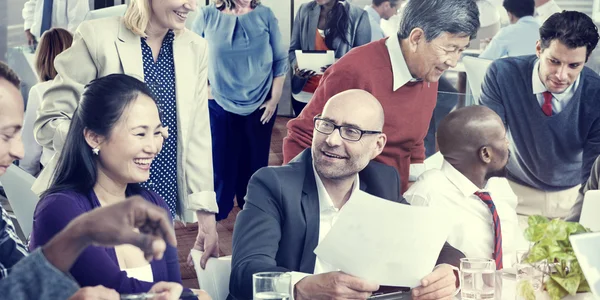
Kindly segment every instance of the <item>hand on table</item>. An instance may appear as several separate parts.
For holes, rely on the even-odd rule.
[[[114,290],[106,288],[102,286],[97,286],[93,287],[85,287],[78,290],[74,295],[69,298],[69,300],[119,300],[120,298],[119,294]]]
[[[412,300],[431,300],[452,299],[457,289],[456,283],[457,281],[453,266],[446,264],[442,264],[435,268],[434,271],[421,280],[421,286],[417,287],[412,290]]]
[[[307,299],[367,299],[371,294],[379,289],[379,285],[371,283],[356,277],[340,272],[331,272],[323,274],[310,275],[299,281],[294,287],[294,297],[296,300]]]
[[[154,284],[148,293],[154,293],[159,294],[151,300],[177,300],[180,298],[183,288],[181,284],[174,282],[159,282]]]

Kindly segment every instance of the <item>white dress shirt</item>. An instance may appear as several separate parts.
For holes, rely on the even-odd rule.
[[[535,13],[536,17],[540,23],[541,24],[543,24],[549,17],[555,13],[558,13],[562,11],[558,5],[556,4],[554,0],[550,0],[550,1],[544,4],[539,6],[535,9]]]
[[[375,41],[381,39],[385,37],[382,29],[380,25],[381,21],[381,17],[377,11],[370,5],[364,6],[364,10],[367,11],[369,17],[371,28],[371,41]]]
[[[393,80],[393,91],[397,90],[407,83],[410,82],[419,81],[420,79],[413,78],[402,52],[397,34],[392,34],[386,41],[386,45],[392,66]],[[409,181],[415,181],[425,170],[425,166],[422,162],[418,164],[411,164],[409,171]]]
[[[520,18],[517,22],[501,29],[493,38],[490,43],[486,48],[478,57],[492,60],[507,56],[515,56],[532,55],[536,53],[536,44],[539,39],[539,31],[540,25],[535,17],[529,16],[525,16]]]
[[[553,96],[552,101],[552,106],[553,114],[560,113],[567,105],[569,103],[577,88],[580,80],[580,74],[572,85],[567,88],[563,93],[552,93]],[[532,86],[533,92],[536,96],[541,109],[544,102],[543,92],[547,92],[547,89],[540,79],[539,74],[539,60],[535,63],[532,75]]]
[[[55,152],[49,149],[45,149],[37,143],[34,137],[34,123],[37,117],[37,111],[40,105],[43,95],[52,84],[52,81],[36,83],[30,90],[24,117],[24,121],[22,131],[22,141],[24,145],[24,158],[19,162],[19,166],[31,175],[36,176],[40,170],[40,164],[45,165],[49,162]]]
[[[482,191],[444,159],[441,169],[433,169],[426,172],[411,186],[404,196],[411,205],[439,207],[447,211],[453,220],[453,227],[448,238],[448,243],[460,250],[468,257],[477,258],[492,258],[494,246],[494,227],[492,215],[488,206],[474,193],[478,191],[490,193],[501,221],[502,235],[503,261],[504,267],[511,267],[515,259],[515,250],[527,249],[528,245],[524,239],[519,227],[516,211],[517,198],[510,188],[506,179],[498,178],[491,178],[483,191]]]
[[[56,28],[62,28],[66,29],[72,33],[74,33],[79,25],[84,19],[89,10],[90,10],[89,1],[85,0],[53,0],[53,5],[51,27]],[[24,20],[24,30],[30,29],[31,33],[37,38],[39,39],[41,35],[41,26],[44,0],[27,0],[22,11],[22,16]]]
[[[315,178],[319,200],[320,213],[319,234],[318,243],[320,243],[328,233],[337,220],[340,212],[343,208],[336,208],[333,203],[318,174],[313,163],[313,170]],[[337,271],[339,271],[328,263],[322,260],[317,256],[315,261],[315,265],[313,274],[320,274]],[[292,290],[296,283],[307,276],[312,275],[300,272],[291,272]],[[360,184],[358,172],[357,173],[350,196],[347,202],[351,201],[356,194],[361,192],[359,189]]]

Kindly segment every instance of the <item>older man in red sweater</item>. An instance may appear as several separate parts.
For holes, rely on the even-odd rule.
[[[476,33],[479,27],[479,11],[473,0],[410,0],[405,8],[398,34],[354,49],[344,56],[326,71],[318,88],[309,103],[298,117],[287,124],[288,134],[284,140],[283,151],[285,164],[292,159],[311,144],[313,128],[313,118],[322,111],[325,104],[332,96],[349,89],[360,89],[368,91],[380,101],[385,113],[385,122],[383,130],[388,135],[388,142],[383,151],[375,160],[397,168],[401,178],[403,192],[407,189],[409,173],[418,176],[417,172],[410,172],[412,164],[422,164],[425,157],[423,140],[427,132],[437,97],[437,82],[445,70],[456,65],[461,53],[468,45],[470,40]]]

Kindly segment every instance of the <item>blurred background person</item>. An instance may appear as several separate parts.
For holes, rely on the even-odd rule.
[[[152,163],[149,180],[141,185],[160,195],[166,201],[172,216],[193,223],[195,211],[199,226],[198,237],[199,244],[206,245],[203,265],[209,255],[218,253],[216,225],[214,215],[218,210],[214,192],[211,139],[207,100],[207,68],[208,64],[207,43],[202,39],[185,28],[185,22],[189,13],[196,9],[196,0],[132,0],[123,17],[113,17],[82,22],[74,38],[73,45],[56,58],[55,65],[58,74],[43,98],[34,129],[36,139],[43,147],[58,151],[62,149],[71,119],[85,85],[93,79],[115,73],[122,73],[143,79],[152,92],[163,115],[163,125],[167,127],[171,138],[166,141],[161,152]],[[46,189],[57,159],[53,159],[40,175],[33,189],[38,193]]]
[[[36,53],[35,64],[39,82],[30,89],[27,104],[22,132],[22,136],[25,152],[23,159],[19,161],[19,166],[27,172],[36,177],[43,166],[47,164],[54,154],[54,151],[48,148],[44,148],[38,144],[34,137],[34,131],[33,126],[37,116],[37,112],[43,95],[51,85],[54,78],[57,74],[54,64],[54,60],[58,55],[71,46],[73,38],[71,33],[64,29],[58,28],[54,28],[47,31],[43,34],[38,48]]]
[[[504,0],[503,5],[507,12],[511,25],[503,28],[495,35],[485,49],[478,57],[492,60],[506,56],[513,56],[532,55],[536,53],[536,44],[539,39],[539,31],[540,25],[537,19],[533,18],[534,10],[534,0]]]
[[[286,50],[283,44],[278,22],[271,9],[263,5],[257,0],[216,0],[211,5],[204,7],[199,11],[193,26],[193,31],[207,39],[209,48],[209,78],[213,100],[209,100],[210,119],[212,138],[215,187],[219,209],[217,220],[226,219],[233,207],[235,197],[240,208],[243,207],[248,182],[252,174],[260,168],[268,165],[272,129],[275,122],[277,107],[281,97],[285,76],[289,69]]]
[[[292,106],[297,117],[311,99],[320,82],[322,76],[308,70],[299,69],[296,59],[295,50],[333,50],[335,54],[335,60],[339,59],[353,48],[371,42],[371,27],[368,13],[360,8],[345,1],[329,0],[315,0],[301,5],[294,20],[289,52],[290,65],[294,71],[294,83],[298,82],[300,76],[302,84],[293,85]],[[326,70],[329,66],[323,66],[322,71]]]
[[[30,47],[35,47],[37,40],[42,36],[44,32],[52,28],[64,28],[71,32],[75,32],[80,23],[83,21],[90,8],[89,2],[84,0],[28,0],[25,4],[22,11],[22,16],[24,20],[24,28],[26,37]]]
[[[475,0],[479,11],[480,28],[478,30],[476,38],[472,40],[469,46],[469,49],[480,49],[482,42],[486,43],[500,30],[501,26],[501,19],[498,10],[494,4],[488,0]]]
[[[371,41],[375,41],[386,37],[382,29],[381,24],[381,20],[388,20],[397,14],[400,7],[402,1],[398,0],[373,0],[371,5],[364,6],[364,10],[367,11],[369,17],[371,29]]]
[[[558,6],[554,0],[535,0],[535,16],[538,20],[540,24],[543,24],[549,17],[555,13],[558,13],[562,11],[560,7]]]
[[[143,188],[138,183],[148,181],[151,164],[161,150],[168,131],[162,125],[157,104],[146,84],[132,77],[121,74],[114,74],[94,80],[86,87],[73,119],[51,186],[42,196],[34,214],[33,227],[30,244],[32,250],[45,244],[66,227],[68,223],[80,215],[98,208],[118,204],[128,197],[137,195],[168,212],[169,207],[159,195]],[[107,248],[92,246],[85,249],[69,271],[80,286],[93,286],[100,285],[113,289],[122,294],[148,292],[156,282],[164,281],[182,283],[176,247],[169,244],[162,258],[148,263],[143,252],[130,244]]]

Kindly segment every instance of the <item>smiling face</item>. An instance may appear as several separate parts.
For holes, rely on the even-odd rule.
[[[412,55],[407,59],[407,63],[412,74],[414,76],[428,82],[437,82],[445,70],[456,66],[461,54],[468,46],[470,38],[467,36],[452,34],[445,32],[441,34],[436,38],[430,41],[427,41],[423,32],[420,28],[415,28],[408,38],[408,43]]]
[[[183,30],[188,16],[188,13],[196,10],[196,0],[149,0],[152,13],[150,20],[152,27],[173,30]]]
[[[350,141],[342,138],[338,129],[327,135],[315,130],[313,132],[312,155],[316,171],[323,180],[342,180],[351,178],[367,166],[368,162],[382,152],[386,140],[385,134],[364,134],[359,141]],[[329,100],[325,107],[321,118],[340,126],[348,126],[362,130],[381,131],[383,122],[381,113],[367,104],[361,102],[360,93],[351,93],[337,94]],[[359,107],[361,113],[357,112]]]
[[[144,94],[140,94],[125,110],[113,129],[108,138],[98,136],[86,129],[86,139],[91,148],[96,147],[100,149],[98,159],[98,171],[115,182],[121,184],[137,183],[147,181],[149,177],[151,162],[162,148],[163,138],[161,131],[162,126],[159,116],[157,107],[154,101]]]
[[[571,49],[558,40],[552,40],[547,49],[542,49],[541,41],[538,41],[536,54],[539,58],[539,75],[540,79],[548,91],[555,93],[562,93],[576,80],[583,68],[586,61],[586,46]]]
[[[21,131],[23,120],[24,110],[23,99],[18,88],[4,78],[0,78],[0,177],[4,174],[9,166],[16,160],[22,159],[24,155],[24,150],[21,138]]]

